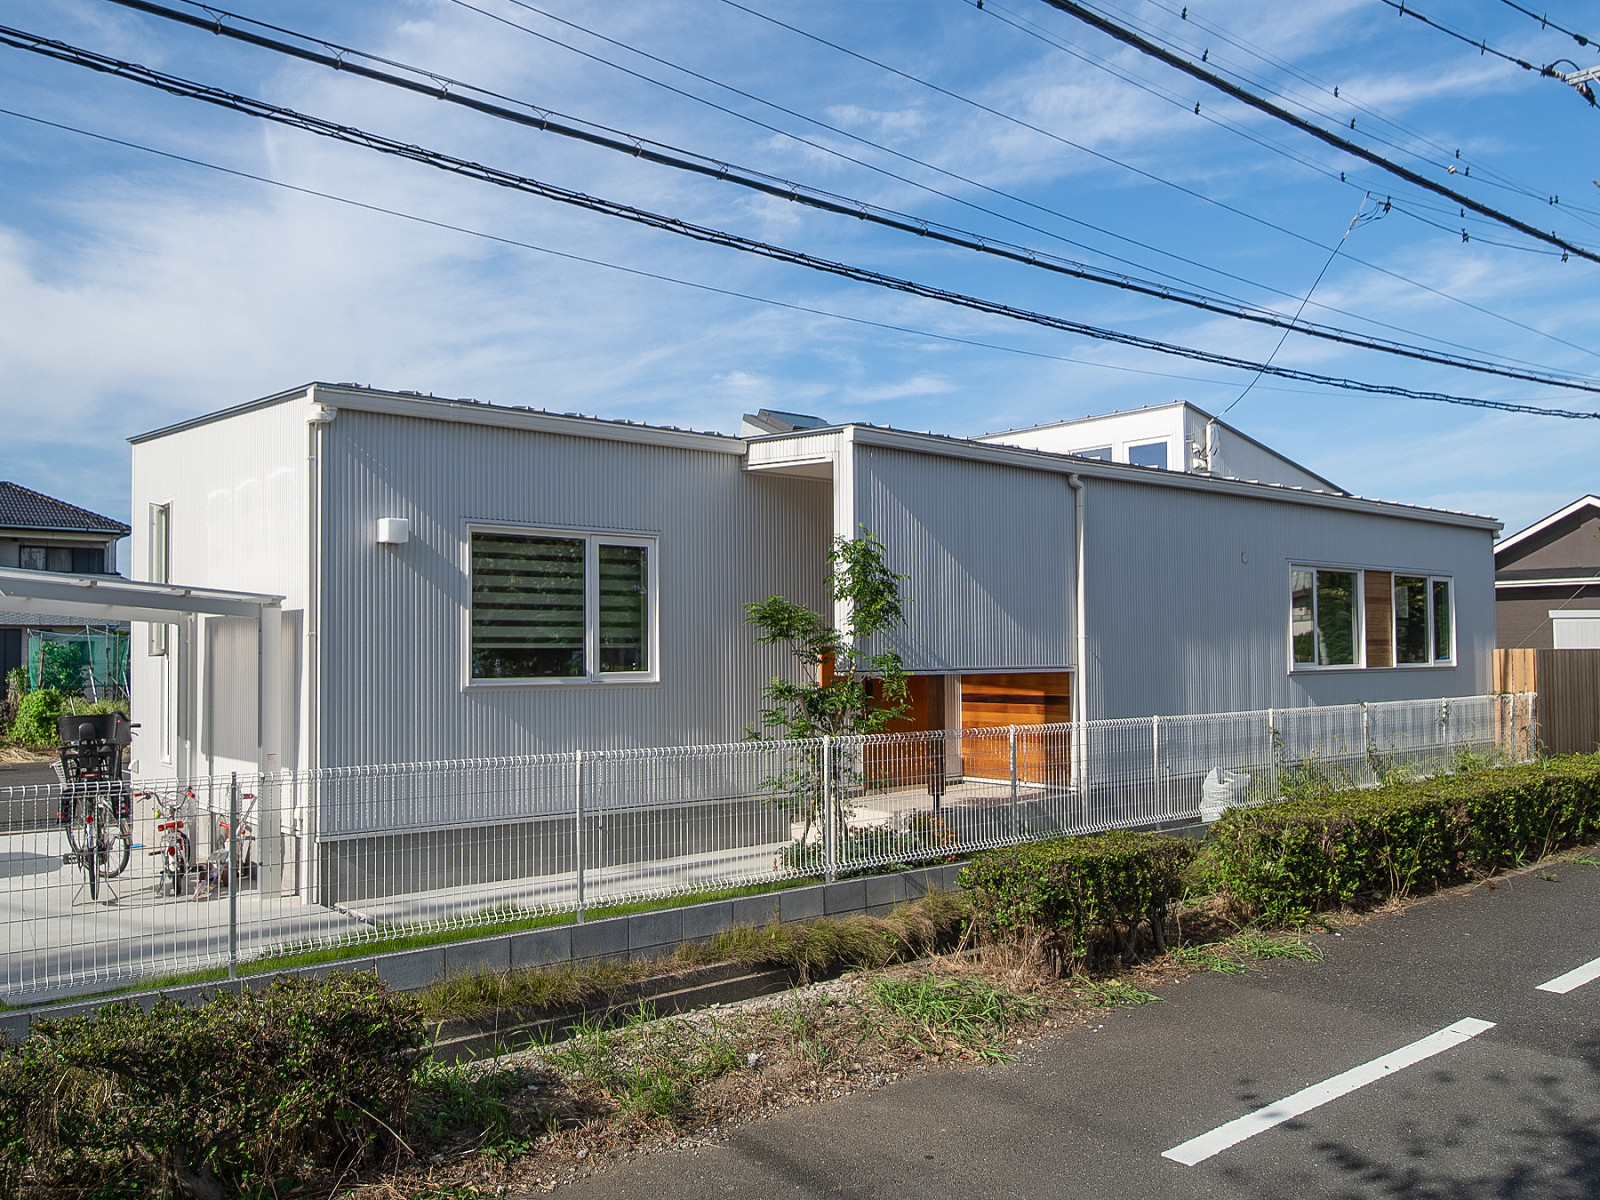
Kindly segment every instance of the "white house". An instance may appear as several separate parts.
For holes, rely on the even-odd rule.
[[[1186,401],[1169,403],[992,434],[978,440],[1130,464],[1345,494],[1338,486]]]
[[[319,382],[133,438],[133,576],[282,598],[281,688],[256,679],[257,628],[232,617],[207,616],[196,643],[207,702],[187,705],[160,629],[134,637],[134,701],[143,725],[135,751],[141,773],[194,775],[256,768],[259,730],[282,727],[282,744],[261,752],[283,766],[328,766],[738,740],[757,713],[762,685],[789,666],[775,649],[757,647],[742,606],[777,592],[822,609],[829,540],[870,529],[906,578],[908,624],[896,643],[914,677],[915,727],[941,728],[1480,694],[1490,691],[1494,623],[1493,519],[1357,498],[1219,424],[1206,473],[1194,469],[1189,440],[1202,413],[1185,404],[974,441],[775,414],[748,418],[743,438]],[[226,709],[228,679],[239,697],[282,695],[276,719]],[[1165,438],[1169,470],[1140,466],[1139,446]]]

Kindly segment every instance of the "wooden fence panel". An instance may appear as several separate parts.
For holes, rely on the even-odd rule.
[[[1541,749],[1550,754],[1595,752],[1600,745],[1600,649],[1517,649],[1496,649],[1494,657],[1494,685],[1496,692],[1536,692]]]

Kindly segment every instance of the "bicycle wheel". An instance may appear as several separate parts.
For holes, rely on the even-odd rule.
[[[103,797],[96,806],[96,823],[98,831],[99,847],[103,854],[100,865],[104,878],[115,878],[125,870],[130,859],[132,838],[129,823],[117,817],[111,802]]]

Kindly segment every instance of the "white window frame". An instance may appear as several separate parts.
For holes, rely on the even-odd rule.
[[[1391,572],[1391,645],[1394,658],[1394,668],[1409,670],[1454,668],[1457,664],[1458,633],[1453,576],[1397,569]],[[1420,663],[1403,663],[1399,661],[1398,626],[1398,609],[1393,600],[1393,581],[1401,577],[1425,579],[1427,592],[1427,643],[1430,660]],[[1435,618],[1432,594],[1435,581],[1449,584],[1451,633],[1450,654],[1449,659],[1436,659],[1432,657],[1435,635]]]
[[[1367,568],[1335,563],[1309,563],[1296,561],[1289,564],[1289,593],[1285,610],[1287,617],[1287,647],[1290,673],[1356,671],[1367,670],[1365,575]],[[1355,612],[1356,616],[1355,642],[1357,662],[1351,664],[1299,663],[1295,657],[1293,612],[1294,576],[1295,571],[1350,573],[1356,576]],[[1317,629],[1316,602],[1316,585],[1313,581],[1313,631]]]
[[[1144,465],[1133,463],[1132,454],[1135,449],[1142,449],[1153,446],[1160,445],[1164,447],[1165,453],[1166,465],[1157,469],[1172,470],[1174,459],[1172,442],[1170,437],[1155,437],[1151,438],[1124,442],[1122,460],[1129,465]]]
[[[148,579],[153,583],[166,584],[171,583],[171,502],[149,504],[147,553],[148,563]],[[159,657],[168,655],[169,643],[168,625],[151,621],[148,631],[148,656]]]
[[[659,540],[658,536],[547,526],[528,526],[473,522],[465,527],[462,567],[466,585],[461,637],[462,685],[464,689],[492,689],[538,687],[586,687],[596,685],[651,685],[660,683]],[[477,533],[584,540],[584,590],[585,602],[584,641],[585,675],[554,677],[479,678],[472,675],[472,535]],[[647,647],[649,670],[641,672],[599,672],[599,581],[598,554],[600,545],[645,547],[647,551]]]

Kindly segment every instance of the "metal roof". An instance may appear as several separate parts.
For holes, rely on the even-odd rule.
[[[85,532],[124,536],[131,534],[131,528],[126,524],[11,482],[0,481],[0,530],[8,529],[47,532]]]

